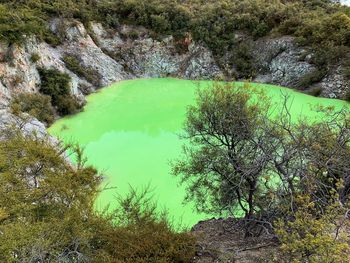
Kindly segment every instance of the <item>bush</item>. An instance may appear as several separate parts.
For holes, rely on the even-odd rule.
[[[9,43],[21,43],[25,39],[26,35],[36,35],[41,36],[45,30],[46,22],[42,19],[40,14],[38,13],[36,9],[31,9],[21,5],[14,8],[10,3],[5,4],[0,4],[0,39]]]
[[[146,192],[131,191],[125,196],[118,199],[117,210],[102,214],[95,212],[94,205],[97,196],[100,191],[101,177],[93,167],[85,166],[85,159],[82,151],[78,147],[70,146],[63,148],[59,146],[54,147],[48,140],[29,135],[24,137],[19,130],[8,130],[1,133],[6,136],[0,146],[0,262],[71,262],[100,262],[113,263],[117,262],[144,263],[164,262],[169,263],[190,263],[194,255],[195,239],[187,233],[176,233],[164,217],[155,212],[155,204],[151,202]],[[75,161],[76,167],[66,163],[66,149],[70,152]]]
[[[345,68],[344,73],[345,77],[349,80],[350,80],[350,67],[346,67],[348,68]]]
[[[64,116],[67,115],[77,113],[81,106],[77,100],[72,96],[67,96],[60,95],[57,99],[57,105],[56,105],[58,113]]]
[[[55,69],[46,69],[40,68],[39,72],[41,80],[40,92],[51,97],[52,104],[57,110],[59,114],[64,115],[71,114],[77,112],[81,107],[76,99],[72,95],[70,89],[70,85],[71,79],[68,74],[62,73]]]
[[[281,260],[277,262],[308,262],[312,263],[323,262],[345,263],[350,261],[350,247],[347,241],[347,237],[345,231],[348,226],[348,218],[343,218],[347,213],[346,208],[336,201],[332,205],[328,207],[324,214],[318,215],[314,204],[308,196],[300,196],[297,198],[298,206],[297,211],[293,211],[291,217],[288,222],[279,220],[276,226],[276,232],[281,244],[281,249],[282,255],[280,255]]]
[[[313,87],[312,89],[308,91],[308,94],[312,96],[319,97],[322,93],[322,88],[320,87]]]
[[[194,237],[187,233],[174,233],[172,228],[166,217],[166,212],[158,214],[156,205],[153,201],[147,188],[140,192],[131,188],[128,194],[118,199],[118,208],[113,214],[112,219],[118,227],[100,233],[100,237],[105,243],[105,250],[115,258],[127,263],[160,262],[192,262],[195,249],[195,241]]]
[[[254,77],[255,73],[254,61],[253,57],[251,53],[251,49],[249,45],[245,43],[242,43],[238,45],[238,46],[235,50],[234,59],[233,63],[236,67],[236,69],[238,73],[238,77],[241,78],[249,79],[253,77]]]
[[[350,90],[346,91],[344,98],[346,101],[350,102]]]
[[[323,69],[317,69],[307,74],[306,74],[300,78],[297,84],[297,86],[298,88],[303,90],[306,89],[313,84],[318,82],[322,80],[326,75],[327,74],[327,70]]]
[[[83,76],[85,72],[84,73],[84,68],[81,66],[79,60],[74,56],[70,55],[66,55],[63,57],[63,61],[65,62],[67,68],[73,72],[80,76]]]
[[[39,120],[48,124],[52,124],[54,120],[54,110],[51,104],[51,100],[50,96],[40,94],[26,93],[22,93],[17,95],[12,99],[10,107],[15,114],[22,112],[28,113]]]
[[[123,39],[129,39],[127,38],[134,40],[138,39],[139,35],[138,31],[134,30],[130,30],[130,31],[124,33],[122,32],[120,33],[121,37],[125,38]]]
[[[343,73],[346,79],[349,80],[350,80],[350,59],[347,59],[343,64]]]
[[[40,55],[37,53],[33,53],[31,56],[30,61],[33,63],[35,63],[39,61],[40,59]]]
[[[86,68],[82,67],[79,60],[76,56],[70,55],[65,55],[63,59],[65,63],[67,68],[79,76],[84,78],[89,82],[98,87],[100,86],[100,77],[99,73],[94,70],[90,68]]]
[[[310,46],[315,53],[325,51],[320,59],[321,63],[335,63],[342,59],[349,52],[350,44],[350,13],[349,8],[335,4],[330,1],[306,1],[266,1],[262,0],[240,1],[200,1],[154,0],[146,1],[140,0],[102,1],[70,0],[34,0],[28,1],[4,1],[0,6],[0,38],[11,43],[24,41],[24,35],[35,35],[55,45],[60,45],[61,37],[54,36],[48,29],[47,23],[52,17],[71,18],[80,19],[87,27],[89,21],[98,21],[114,29],[123,23],[145,26],[151,30],[156,36],[170,34],[179,39],[190,33],[196,42],[204,42],[213,52],[216,57],[220,58],[228,52],[232,52],[235,45],[235,32],[242,31],[256,38],[262,37],[270,33],[295,36],[301,45]],[[241,67],[247,68],[248,64]],[[333,55],[333,49],[337,51]]]
[[[333,199],[333,191],[338,191],[338,203],[345,206],[349,196],[350,184],[347,173],[350,167],[350,149],[347,143],[350,138],[350,133],[344,134],[344,130],[349,130],[350,110],[345,108],[338,110],[331,107],[317,108],[317,114],[322,117],[317,120],[303,116],[292,117],[289,105],[294,102],[286,95],[281,95],[280,107],[276,107],[269,97],[249,84],[235,85],[217,83],[197,92],[196,105],[189,107],[182,138],[186,138],[181,158],[173,162],[173,174],[180,177],[182,183],[186,183],[187,190],[186,201],[195,202],[197,211],[220,215],[226,214],[242,215],[247,236],[259,234],[262,229],[270,230],[276,218],[290,219],[283,209],[286,206],[294,209],[299,207],[294,198],[300,193],[307,193],[315,204],[315,208],[321,217]],[[334,183],[339,180],[344,180],[344,185],[340,190]]]

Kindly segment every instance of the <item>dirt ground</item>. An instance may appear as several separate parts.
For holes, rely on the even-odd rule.
[[[231,218],[227,219],[216,219],[200,222],[191,229],[197,238],[197,254],[194,262],[197,263],[249,263],[272,262],[278,262],[277,248],[278,246],[277,240],[270,234],[264,233],[259,237],[245,237],[244,231],[239,229],[239,223],[236,219]]]

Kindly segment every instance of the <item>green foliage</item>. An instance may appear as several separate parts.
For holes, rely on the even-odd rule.
[[[24,93],[20,93],[13,98],[10,106],[14,114],[19,114],[22,112],[28,113],[39,120],[46,123],[50,125],[54,120],[54,110],[51,104],[51,100],[50,96],[40,94]]]
[[[195,239],[186,233],[174,233],[166,217],[166,211],[158,216],[156,204],[153,201],[148,188],[140,192],[136,191],[131,188],[129,194],[123,197],[119,198],[120,209],[116,210],[111,217],[114,224],[119,226],[113,229],[106,232],[102,231],[101,238],[106,241],[104,249],[115,258],[127,263],[160,262],[191,262],[195,251]]]
[[[67,68],[79,76],[83,77],[84,78],[89,82],[95,85],[96,86],[100,86],[100,78],[99,73],[90,68],[82,67],[80,62],[78,58],[76,56],[70,55],[65,55],[63,59],[65,63]]]
[[[263,200],[265,195],[265,181],[261,179],[261,171],[266,168],[267,162],[258,162],[257,160],[263,159],[263,153],[260,149],[264,144],[267,148],[270,143],[261,126],[267,126],[266,117],[269,107],[269,100],[264,94],[256,90],[246,83],[244,87],[218,84],[206,89],[198,91],[197,105],[189,107],[185,127],[185,137],[189,140],[184,149],[185,157],[174,164],[173,173],[181,177],[183,182],[188,182],[186,201],[196,200],[197,210],[212,213],[217,213],[241,210],[246,218],[251,219],[255,211],[265,211],[267,207],[255,200]],[[255,98],[255,102],[251,102],[251,98]]]
[[[350,102],[350,90],[346,91],[344,98],[346,101]]]
[[[40,59],[40,55],[37,53],[33,53],[31,56],[30,61],[33,63],[35,63],[39,61]]]
[[[55,69],[43,69],[39,69],[41,83],[40,92],[51,97],[52,105],[56,107],[58,113],[62,115],[66,115],[74,113],[78,111],[81,106],[79,104],[75,98],[71,95],[70,86],[71,79],[69,75],[62,73]]]
[[[118,262],[165,262],[169,263],[190,262],[194,255],[194,240],[191,235],[184,233],[175,233],[165,217],[156,213],[155,206],[146,192],[139,192],[131,190],[129,194],[119,199],[116,210],[101,214],[94,211],[94,204],[97,196],[100,191],[100,183],[102,179],[94,168],[85,165],[86,161],[81,150],[73,145],[63,149],[59,146],[52,146],[48,140],[38,138],[34,135],[23,136],[21,131],[11,129],[2,132],[2,142],[0,146],[0,262],[7,262]],[[66,162],[64,151],[68,150],[75,161],[75,166]]]
[[[216,84],[206,89],[199,90],[196,105],[189,107],[183,137],[187,139],[184,148],[184,156],[173,164],[173,173],[186,183],[187,189],[186,201],[195,201],[197,210],[220,215],[230,213],[245,216],[248,234],[255,234],[255,230],[250,228],[255,221],[270,228],[274,218],[285,218],[285,214],[281,207],[295,205],[295,197],[300,193],[311,195],[318,211],[324,211],[332,200],[333,192],[336,187],[335,181],[344,180],[344,188],[339,190],[339,202],[343,204],[347,200],[350,187],[347,172],[350,167],[349,127],[350,113],[348,109],[337,111],[331,108],[321,108],[317,109],[322,116],[322,120],[308,119],[292,119],[289,109],[291,103],[287,97],[283,97],[282,107],[278,108],[272,104],[269,98],[246,83],[243,87],[226,84]]]
[[[350,80],[350,58],[346,60],[345,61],[343,64],[344,67],[343,72],[344,75],[347,80]]]
[[[78,160],[78,169],[74,169],[64,161],[64,156],[54,149],[48,141],[32,137],[24,137],[19,131],[2,133],[8,138],[3,140],[0,147],[0,208],[3,215],[0,224],[0,262],[17,262],[30,261],[33,257],[35,261],[45,262],[39,258],[44,258],[48,261],[71,256],[64,255],[65,248],[74,257],[75,244],[83,254],[86,250],[86,240],[92,233],[90,229],[83,230],[84,222],[91,217],[91,213],[93,206],[93,200],[98,192],[98,186],[101,178],[97,175],[96,170],[90,167],[83,168],[81,160]]]
[[[350,46],[350,17],[343,13],[339,12],[335,13],[330,16],[327,14],[317,11],[315,12],[307,13],[302,15],[308,16],[308,18],[305,17],[302,23],[295,32],[296,36],[300,36],[300,41],[305,44],[331,44],[335,46]]]
[[[227,52],[233,52],[236,48],[236,33],[240,31],[250,34],[253,38],[257,38],[272,34],[295,35],[298,39],[300,44],[312,47],[316,54],[323,55],[318,60],[322,59],[324,63],[334,63],[342,59],[350,50],[349,35],[349,12],[348,8],[333,4],[329,1],[313,1],[311,5],[309,1],[266,1],[262,0],[244,1],[171,1],[153,0],[149,1],[135,0],[130,1],[124,0],[113,3],[101,1],[99,8],[99,17],[102,22],[109,18],[106,23],[114,27],[121,22],[144,26],[154,31],[158,34],[171,34],[179,38],[184,37],[187,31],[193,36],[194,40],[205,43],[219,59]],[[251,64],[240,60],[238,73],[245,78],[252,72]],[[108,22],[109,20],[118,22]]]
[[[331,1],[285,1],[279,0],[213,1],[191,0],[183,1],[173,0],[169,1],[161,0],[126,0],[116,1],[102,0],[98,1],[84,0],[30,0],[26,1],[0,1],[0,39],[10,42],[22,42],[25,35],[35,35],[54,45],[60,44],[60,36],[55,36],[48,30],[47,21],[54,17],[79,19],[88,27],[90,21],[96,20],[112,28],[116,28],[122,23],[144,26],[152,30],[155,36],[169,34],[180,40],[190,33],[194,40],[205,43],[220,61],[226,52],[233,52],[236,46],[236,33],[242,31],[255,38],[263,37],[270,34],[294,35],[301,45],[305,45],[311,47],[316,55],[315,59],[321,64],[332,64],[340,61],[349,53],[350,45],[350,8],[331,3]],[[246,76],[247,65],[242,65],[242,75]]]
[[[336,199],[326,210],[323,214],[319,215],[312,200],[307,196],[297,196],[297,211],[292,211],[290,221],[279,220],[276,225],[276,233],[281,243],[281,253],[279,262],[287,262],[300,263],[304,262],[315,263],[319,262],[324,263],[332,262],[337,263],[344,263],[350,261],[350,247],[347,241],[346,230],[349,226],[348,219],[343,217],[346,215],[346,208],[341,205]]]
[[[11,4],[0,4],[0,40],[5,41],[9,43],[15,43],[22,42],[26,35],[41,35],[45,30],[45,21],[43,20],[35,9],[26,8],[25,6],[20,6],[13,9]]]
[[[318,82],[322,80],[326,75],[327,74],[327,70],[323,69],[315,69],[315,70],[305,75],[301,78],[300,78],[298,83],[297,85],[299,89],[306,89],[313,84]]]
[[[233,63],[236,67],[236,69],[239,75],[237,76],[240,78],[249,79],[254,77],[255,75],[254,59],[253,58],[250,46],[249,45],[245,43],[240,43],[235,50],[234,59]]]
[[[138,25],[142,25],[150,28],[156,32],[162,34],[171,34],[175,36],[183,35],[188,29],[190,18],[190,13],[188,9],[179,4],[176,0],[168,1],[150,1],[130,0],[132,1],[124,0],[112,3],[107,1],[100,4],[100,17],[107,17],[111,20],[110,18],[117,17],[124,21]],[[116,23],[112,23],[113,26]]]

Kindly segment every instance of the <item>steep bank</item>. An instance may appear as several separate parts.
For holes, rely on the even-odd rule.
[[[100,23],[92,23],[88,31],[80,22],[56,19],[50,22],[50,29],[55,33],[63,36],[64,41],[56,47],[51,46],[34,38],[28,39],[23,46],[1,44],[0,49],[0,102],[6,105],[12,94],[20,92],[37,92],[41,80],[37,68],[54,68],[67,73],[72,77],[71,89],[76,96],[82,99],[84,95],[104,86],[120,80],[149,77],[162,77],[169,76],[187,79],[231,79],[237,70],[235,64],[231,64],[233,53],[227,53],[224,58],[215,58],[210,50],[201,43],[196,43],[187,38],[187,46],[179,50],[178,43],[172,36],[152,37],[152,32],[143,28],[124,25],[113,31],[105,29]],[[243,34],[236,33],[237,43],[249,43],[250,51],[253,56],[257,74],[253,81],[275,84],[295,88],[299,86],[302,80],[317,70],[312,61],[312,54],[305,56],[307,50],[302,49],[295,44],[293,37],[262,38],[255,41]],[[349,87],[341,72],[343,68],[335,66],[325,76],[311,87],[322,88],[321,96],[335,98],[342,98]],[[69,68],[65,62],[67,57],[72,57],[79,62],[80,68],[89,74],[81,74]],[[32,59],[34,54],[37,58],[36,62]]]

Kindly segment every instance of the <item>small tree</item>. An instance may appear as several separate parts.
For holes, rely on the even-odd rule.
[[[263,177],[270,159],[269,153],[274,151],[273,135],[274,131],[270,128],[269,117],[269,101],[265,94],[258,91],[247,83],[242,86],[228,84],[224,85],[218,85],[198,91],[197,105],[189,107],[184,137],[189,141],[189,146],[184,147],[185,158],[176,162],[173,167],[173,173],[182,178],[182,182],[186,182],[188,186],[187,200],[195,199],[198,211],[212,212],[216,213],[241,210],[247,220],[251,220],[254,214],[264,211],[267,207],[260,202],[268,192],[267,185],[268,177]]]
[[[290,112],[290,101],[287,95],[282,97],[282,108],[274,107],[268,97],[247,84],[243,86],[221,85],[217,84],[208,88],[198,90],[197,105],[189,107],[184,138],[188,141],[184,147],[184,158],[173,164],[173,173],[181,178],[187,185],[187,200],[195,200],[198,210],[210,213],[243,215],[246,221],[270,226],[274,219],[287,217],[281,207],[286,205],[296,208],[295,197],[301,194],[308,194],[321,214],[330,204],[334,188],[338,191],[341,203],[346,204],[350,190],[350,147],[349,110],[345,109],[337,111],[331,108],[318,108],[321,119],[293,118]],[[340,180],[344,182],[343,187],[339,189],[334,184]],[[247,232],[254,225],[248,224]]]

